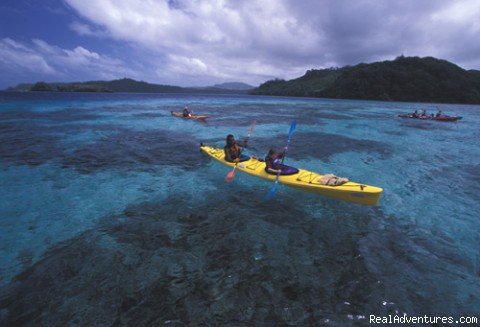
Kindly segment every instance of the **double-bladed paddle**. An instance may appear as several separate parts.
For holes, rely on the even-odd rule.
[[[296,122],[294,119],[291,124],[288,136],[287,144],[286,145],[283,152],[282,163],[283,164],[290,141],[296,128]],[[275,179],[274,184],[267,195],[266,194],[266,199],[268,200],[272,199],[275,195],[277,191],[278,187],[278,182],[281,172],[282,171],[278,172]]]

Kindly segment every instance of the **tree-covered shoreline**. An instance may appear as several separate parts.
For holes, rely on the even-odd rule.
[[[67,92],[120,92],[143,93],[196,93],[200,92],[205,93],[219,93],[246,94],[250,88],[247,84],[239,83],[229,83],[221,84],[210,87],[183,87],[168,85],[153,84],[142,81],[138,81],[127,78],[108,81],[93,81],[83,82],[61,83],[54,83],[38,82],[34,84],[23,83],[5,90],[10,91]]]
[[[394,60],[334,68],[307,71],[304,76],[287,81],[283,80],[268,80],[250,93],[258,95],[296,96],[331,98],[376,100],[450,103],[480,103],[480,71],[472,70],[465,70],[450,62],[430,57],[421,58],[400,56]]]

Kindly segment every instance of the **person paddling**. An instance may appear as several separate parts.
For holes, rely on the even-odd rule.
[[[191,117],[192,113],[191,115],[191,111],[189,111],[188,106],[185,106],[182,113],[183,113],[183,117]]]
[[[265,171],[268,173],[278,175],[276,174],[285,175],[290,175],[298,173],[298,169],[293,167],[282,164],[281,160],[284,156],[284,152],[280,153],[277,153],[275,148],[272,147],[265,158],[265,166],[266,164]]]
[[[246,156],[242,156],[240,147],[246,148],[247,146],[248,139],[244,139],[244,141],[242,142],[236,141],[233,135],[229,134],[226,138],[226,144],[224,148],[225,156],[225,160],[229,162],[233,162],[237,163],[244,160],[248,160],[250,158]]]
[[[281,158],[283,158],[284,154],[282,153],[277,153],[275,148],[272,147],[265,158],[266,170],[269,173],[276,174],[281,173],[281,169],[279,166]]]

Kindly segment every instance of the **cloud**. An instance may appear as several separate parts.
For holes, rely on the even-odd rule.
[[[98,54],[81,46],[78,46],[72,49],[64,49],[39,39],[35,39],[30,43],[21,43],[9,38],[0,39],[0,70],[6,75],[32,76],[47,81],[73,81],[102,78],[107,79],[113,79],[128,76],[137,76],[137,72],[129,68],[126,63],[121,60]]]
[[[110,36],[104,31],[103,31],[86,24],[82,23],[78,21],[73,21],[69,26],[71,30],[77,33],[78,35],[83,36],[108,37]]]
[[[441,55],[445,58],[449,58],[455,62],[467,68],[471,68],[480,69],[480,43],[476,41],[480,38],[480,2],[470,0],[466,0],[461,2],[451,2],[442,9],[432,13],[429,18],[431,22],[430,28],[426,32],[428,38],[436,40],[437,47],[431,50],[431,52]]]
[[[392,59],[401,54],[408,56],[432,56],[449,60],[466,68],[480,68],[480,43],[472,41],[480,38],[480,3],[475,0],[450,1],[446,0],[413,0],[391,1],[363,0],[352,1],[340,0],[160,0],[63,0],[65,15],[70,21],[67,32],[58,37],[37,37],[31,43],[19,42],[19,36],[2,39],[0,45],[0,69],[11,74],[42,74],[48,79],[75,80],[116,78],[125,76],[157,83],[182,85],[206,85],[226,81],[243,81],[254,85],[276,77],[288,79],[300,76],[308,69],[329,67]],[[65,41],[71,32],[71,40]]]
[[[171,55],[170,58],[171,68],[170,66],[170,71],[183,73],[186,69],[190,74],[195,75],[208,73],[216,75],[218,73],[214,71],[209,72],[206,64],[201,60],[197,58],[190,58],[188,57]]]
[[[295,77],[310,68],[336,66],[387,59],[391,59],[400,54],[425,56],[432,55],[463,63],[476,64],[472,54],[470,62],[462,60],[472,50],[478,58],[478,47],[473,46],[471,39],[479,39],[478,2],[469,0],[452,2],[444,0],[427,1],[407,0],[397,2],[387,1],[361,0],[356,1],[312,0],[293,1],[285,0],[241,0],[237,1],[211,0],[63,0],[87,21],[105,30],[112,39],[135,44],[162,57],[161,65],[156,67],[158,78],[172,79],[175,74],[190,76],[196,73],[199,79],[206,76],[260,83],[269,77]],[[455,44],[469,45],[465,48],[451,51]],[[84,26],[78,33],[89,33]]]
[[[189,0],[185,1],[112,1],[108,0],[92,1],[67,0],[68,4],[89,21],[107,30],[111,37],[121,41],[133,42],[156,53],[165,55],[164,64],[156,69],[164,77],[170,80],[174,73],[190,76],[195,72],[199,76],[214,76],[224,79],[238,79],[258,83],[272,77],[284,74],[292,71],[291,64],[298,66],[293,69],[296,75],[311,67],[313,61],[302,64],[300,70],[295,58],[315,58],[317,51],[316,44],[319,38],[318,34],[296,17],[292,17],[285,6],[274,0],[237,1],[239,2]],[[253,65],[257,70],[250,69],[249,65]],[[243,74],[247,69],[248,77]],[[287,66],[282,69],[277,69],[282,66]]]
[[[44,74],[54,76],[57,72],[45,59],[42,55],[30,48],[9,38],[4,38],[0,40],[0,70],[6,74],[7,72],[14,73],[20,71],[39,72]]]

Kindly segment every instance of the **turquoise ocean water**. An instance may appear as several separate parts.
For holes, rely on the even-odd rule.
[[[0,93],[0,325],[47,325],[160,325],[298,325],[321,324],[336,326],[367,324],[369,315],[403,315],[480,316],[480,106],[242,96],[193,95]],[[378,207],[360,206],[281,187],[272,202],[264,199],[272,184],[238,172],[230,185],[223,182],[229,168],[206,157],[197,149],[200,142],[223,147],[225,135],[233,133],[238,140],[247,134],[253,119],[257,124],[250,141],[249,153],[263,157],[271,146],[283,148],[292,119],[298,121],[286,163],[322,173],[332,173],[385,189]],[[433,113],[440,108],[445,113],[464,117],[457,123],[400,119],[396,115],[424,108]],[[196,113],[210,116],[206,123],[171,117],[171,110],[180,111],[186,105]]]

